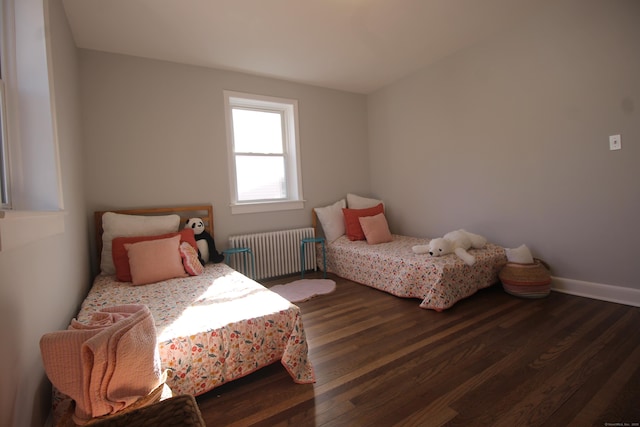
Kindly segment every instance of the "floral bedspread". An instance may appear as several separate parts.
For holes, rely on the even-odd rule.
[[[327,269],[341,277],[384,291],[399,297],[417,298],[421,300],[420,307],[440,311],[450,308],[458,301],[473,294],[478,290],[490,286],[498,281],[498,273],[507,261],[504,249],[494,244],[488,243],[483,249],[472,249],[468,251],[477,258],[474,266],[468,266],[454,254],[441,257],[432,257],[427,254],[414,254],[411,248],[415,245],[427,244],[430,239],[393,235],[393,241],[375,245],[368,245],[366,241],[350,241],[345,235],[326,246]]]
[[[115,276],[98,276],[77,317],[78,321],[87,323],[90,314],[106,306],[124,304],[144,304],[148,306],[155,320],[159,353],[163,369],[167,370],[167,382],[174,394],[201,394],[222,384],[246,375],[279,360],[297,383],[310,383],[315,381],[314,370],[308,358],[308,347],[299,308],[290,302],[224,264],[208,264],[203,275],[176,279],[140,286],[115,281]]]

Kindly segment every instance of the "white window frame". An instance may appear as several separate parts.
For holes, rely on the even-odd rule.
[[[49,136],[46,126],[50,120],[51,130],[55,129],[53,98],[48,101],[40,96],[47,93],[51,97],[51,74],[49,50],[50,35],[45,24],[48,18],[48,2],[40,0],[0,0],[2,72],[4,103],[4,140],[4,183],[8,190],[9,203],[3,205],[0,211],[0,252],[8,251],[18,247],[64,233],[66,213],[63,209],[62,187],[57,140],[54,131]],[[35,185],[24,188],[25,159],[33,160],[28,156],[24,156],[23,144],[32,143],[52,143],[50,171],[55,168],[55,186],[47,186],[46,193],[34,192]],[[37,86],[43,93],[33,92],[31,86],[35,80],[35,85],[46,84],[46,92]],[[33,122],[42,126],[30,133]],[[26,76],[21,80],[17,79],[17,75]],[[33,161],[28,166],[33,167]]]
[[[302,191],[302,182],[298,125],[298,100],[266,96],[225,90],[224,95],[227,140],[231,209],[232,214],[264,212],[300,209],[304,209],[304,201]],[[258,111],[278,112],[283,118],[283,146],[285,162],[285,176],[287,191],[286,199],[256,201],[239,201],[237,188],[236,155],[233,131],[233,116],[232,111],[235,107]]]

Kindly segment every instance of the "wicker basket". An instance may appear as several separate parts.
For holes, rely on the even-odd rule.
[[[499,277],[506,292],[512,295],[525,298],[542,298],[548,296],[550,291],[551,278],[548,265],[542,260],[535,258],[533,263],[527,264],[508,262],[499,273]]]
[[[100,420],[92,421],[89,425],[92,427],[128,427],[189,426],[204,427],[205,423],[201,415],[199,408],[195,399],[192,395],[185,394],[163,400],[153,404],[110,416]]]
[[[73,421],[72,416],[75,406],[72,400],[66,412],[54,426],[59,427],[125,427],[194,426],[199,427],[205,425],[195,398],[187,394],[171,397],[171,390],[164,384],[155,389],[150,395],[140,399],[126,408],[114,414],[93,418],[80,424]]]

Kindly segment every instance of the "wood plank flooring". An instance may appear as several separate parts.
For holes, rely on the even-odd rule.
[[[278,362],[246,377],[224,385],[197,398],[207,426],[574,426],[640,425],[640,308],[631,307],[552,292],[549,297],[538,300],[519,299],[508,295],[498,286],[483,290],[442,313],[420,309],[416,299],[403,299],[330,275],[337,283],[337,291],[298,304],[301,309],[317,380],[313,385],[296,385]],[[281,281],[265,283],[270,286]]]

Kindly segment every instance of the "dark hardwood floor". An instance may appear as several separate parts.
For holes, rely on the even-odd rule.
[[[298,304],[301,309],[317,380],[313,385],[296,385],[278,362],[246,377],[224,385],[196,399],[208,426],[247,425],[276,426],[571,426],[640,425],[640,308],[631,307],[552,292],[549,297],[537,300],[520,299],[506,294],[499,285],[483,290],[442,313],[420,309],[416,299],[403,299],[330,275],[337,283],[337,291]]]

